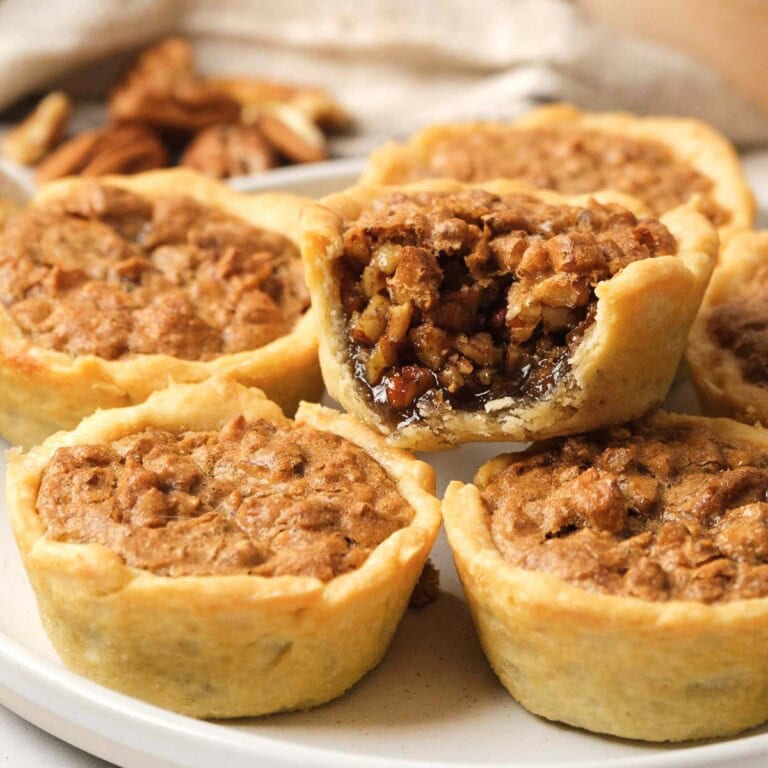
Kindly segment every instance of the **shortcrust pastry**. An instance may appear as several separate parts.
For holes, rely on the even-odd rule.
[[[372,154],[361,182],[369,184],[400,184],[425,178],[446,177],[466,182],[480,182],[497,178],[518,178],[540,188],[550,188],[565,194],[580,194],[610,188],[638,197],[658,216],[698,195],[703,209],[722,235],[754,224],[754,201],[734,149],[722,135],[702,122],[687,118],[665,117],[640,117],[627,113],[585,113],[563,104],[536,109],[512,124],[492,123],[434,125],[412,136],[405,144],[388,144]]]
[[[441,522],[432,469],[408,455],[386,446],[382,438],[349,416],[304,402],[293,422],[258,391],[217,376],[199,384],[171,386],[133,407],[101,411],[85,419],[72,433],[58,433],[28,453],[10,452],[7,491],[10,517],[47,633],[66,665],[107,686],[173,710],[200,717],[239,717],[313,706],[340,695],[380,660],[386,649],[426,559]]]
[[[450,181],[429,181],[399,188],[356,187],[323,200],[324,206],[307,207],[302,218],[302,252],[312,299],[320,321],[320,360],[327,389],[348,411],[374,425],[400,447],[430,449],[471,440],[527,440],[580,431],[637,417],[662,400],[670,385],[715,258],[718,236],[704,217],[685,206],[656,219],[642,218],[642,204],[614,193],[569,198],[506,181],[487,183],[482,190]]]
[[[29,207],[8,224],[0,241],[0,433],[13,442],[29,446],[59,428],[69,428],[95,409],[139,403],[170,380],[196,382],[217,373],[227,373],[245,384],[261,387],[287,410],[294,409],[301,398],[316,399],[321,387],[316,351],[317,345],[297,242],[298,215],[304,200],[288,195],[243,196],[191,171],[175,170],[98,180],[69,179],[45,187]]]
[[[706,407],[714,414],[728,415],[747,422],[768,421],[768,232],[749,231],[737,234],[722,249],[718,266],[714,273],[689,338],[686,355],[693,380]]]
[[[517,700],[533,713],[595,731],[655,742],[730,735],[768,720],[768,432],[731,421],[660,413],[645,421],[535,446],[520,454],[502,455],[480,468],[473,486],[451,483],[442,506],[449,540],[485,653],[505,686]]]

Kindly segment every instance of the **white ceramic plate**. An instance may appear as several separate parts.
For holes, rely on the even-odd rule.
[[[62,739],[125,768],[254,768],[432,768],[453,766],[537,768],[700,768],[727,765],[754,768],[768,764],[768,727],[735,739],[702,745],[658,746],[601,737],[541,720],[520,708],[499,685],[480,650],[444,538],[440,538],[432,557],[441,572],[441,594],[437,602],[418,612],[408,612],[384,661],[341,699],[309,712],[219,723],[199,721],[179,716],[110,691],[65,670],[44,635],[5,514],[0,514],[0,703]],[[316,195],[347,186],[360,170],[359,162],[346,161],[283,169],[265,176],[237,180],[239,189],[285,189]],[[449,478],[469,481],[480,464],[503,447],[470,445],[454,451],[427,457],[437,469],[441,494]],[[678,410],[693,410],[691,387],[683,379],[674,389],[667,404]],[[768,158],[758,158],[754,180],[759,192],[768,193]]]

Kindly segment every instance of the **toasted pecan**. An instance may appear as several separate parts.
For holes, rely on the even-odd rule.
[[[34,165],[60,140],[64,133],[71,111],[71,100],[63,91],[53,91],[43,98],[29,115],[15,128],[7,134],[2,143],[2,152],[9,159],[24,165]]]
[[[296,163],[315,162],[327,159],[327,150],[325,138],[317,126],[295,107],[288,104],[273,103],[253,115],[248,107],[243,109],[243,118],[245,122],[255,121],[262,133],[281,155],[290,161]]]
[[[308,118],[317,125],[327,130],[340,130],[349,127],[352,121],[349,113],[322,88],[283,83],[266,80],[243,77],[212,77],[206,79],[206,83],[217,90],[235,99],[244,107],[259,110],[274,103],[286,103],[298,109]]]
[[[260,173],[278,165],[274,151],[256,125],[218,125],[201,130],[193,139],[180,158],[180,165],[192,168],[215,178],[226,178],[238,175]]]
[[[109,126],[80,134],[62,145],[37,166],[36,181],[42,183],[68,175],[96,176],[112,173],[134,173],[165,166],[168,161],[167,153],[162,143],[151,129],[141,125],[127,124]]]
[[[196,131],[215,124],[237,122],[240,115],[240,104],[232,97],[210,86],[195,73],[192,50],[188,42],[179,38],[168,38],[143,52],[109,97],[108,106],[111,119],[117,122],[141,122],[155,127],[187,131]]]

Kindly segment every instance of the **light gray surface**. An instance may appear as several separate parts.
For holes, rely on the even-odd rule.
[[[525,727],[530,717],[518,709],[499,688],[480,656],[463,606],[449,594],[421,615],[407,617],[384,664],[350,694],[324,710],[336,714],[340,723],[356,725],[360,735],[360,744],[385,741],[393,748],[400,736],[406,741],[410,734],[421,730],[441,732],[460,709],[462,720],[474,720],[482,731],[484,708],[502,705],[507,713],[506,724],[512,734]],[[0,768],[106,768],[109,764],[64,743],[0,707]],[[315,740],[326,741],[330,723],[319,721],[313,727],[313,713],[305,713],[274,718],[264,721],[268,735],[279,735],[289,743],[312,745]],[[564,739],[577,758],[580,744],[589,744],[597,738],[552,725],[541,730],[542,740],[533,744],[510,742],[510,759],[519,760],[522,752],[533,763],[538,752],[548,752],[550,740]],[[450,476],[466,479],[492,448],[473,447],[442,455],[440,468],[443,481]],[[746,163],[762,209],[760,224],[768,227],[768,152],[749,157]],[[729,765],[751,768],[768,764],[765,752],[735,762],[724,757],[714,762],[694,758],[695,749],[686,765]],[[369,693],[377,688],[386,688],[389,696],[398,691],[398,707],[372,709]],[[442,541],[438,548],[437,559],[443,570],[443,584],[451,593],[457,589],[454,574]],[[613,755],[620,759],[628,754],[623,741],[603,740],[606,746],[605,756]],[[455,634],[442,637],[432,631],[444,626],[447,614],[451,614]],[[469,763],[471,751],[460,755],[443,755],[447,764]],[[688,750],[673,748],[663,752],[675,765]],[[226,727],[235,739],[238,732],[249,731],[252,725],[244,722]],[[490,758],[477,748],[471,762],[484,762]],[[658,747],[639,748],[649,758],[658,753]],[[414,655],[424,668],[413,667]],[[8,537],[8,528],[3,527],[0,536]],[[32,642],[33,650],[38,650],[39,638]],[[440,677],[447,668],[451,670],[450,677]],[[673,398],[686,397],[685,393],[675,392]],[[440,685],[432,689],[426,678]],[[396,750],[389,753],[394,759],[400,756]],[[263,761],[259,765],[270,768],[269,762]],[[561,758],[568,759],[567,747]]]
[[[4,768],[54,768],[111,768],[111,764],[92,756],[52,736],[14,714],[4,707],[0,706],[0,765]]]

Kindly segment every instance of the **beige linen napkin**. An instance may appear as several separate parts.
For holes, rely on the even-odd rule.
[[[643,113],[690,114],[708,120],[740,144],[768,142],[768,120],[707,67],[675,51],[612,31],[588,20],[567,0],[263,0],[69,0],[65,1],[5,0],[0,5],[0,108],[27,93],[43,90],[61,82],[76,93],[94,95],[104,91],[134,50],[163,35],[177,32],[193,39],[201,71],[211,74],[241,74],[323,85],[336,95],[357,118],[358,132],[333,145],[338,154],[361,154],[386,138],[402,136],[430,122],[460,119],[512,117],[537,102],[566,99],[588,109],[628,109]]]

